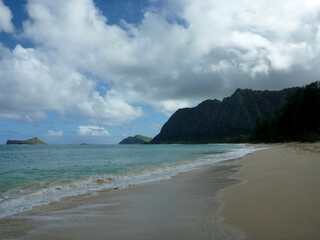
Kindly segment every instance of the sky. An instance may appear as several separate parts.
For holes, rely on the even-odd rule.
[[[222,99],[230,95],[238,88],[247,88],[265,90],[277,90],[288,87],[301,86],[320,79],[320,0],[200,0],[54,0],[0,0],[0,144],[5,144],[7,139],[28,139],[36,136],[49,144],[77,144],[81,143],[114,144],[126,137],[138,134],[153,137],[158,134],[162,126],[178,108],[192,107],[207,99]]]

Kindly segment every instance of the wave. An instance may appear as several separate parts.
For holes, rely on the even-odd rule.
[[[87,194],[91,192],[119,188],[123,188],[134,185],[168,179],[179,174],[179,173],[186,172],[199,168],[202,166],[222,161],[239,158],[245,155],[261,149],[261,147],[246,147],[239,149],[235,149],[225,153],[211,154],[205,156],[191,161],[181,162],[169,163],[154,167],[143,167],[128,169],[124,172],[116,174],[107,174],[91,176],[71,181],[62,180],[51,182],[43,182],[9,190],[0,196],[0,218],[8,217],[19,213],[28,211],[37,206],[46,205],[59,201],[64,198],[78,195]]]

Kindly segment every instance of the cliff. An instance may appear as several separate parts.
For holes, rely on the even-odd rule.
[[[6,144],[8,145],[15,144],[25,144],[40,145],[46,145],[46,143],[45,143],[38,138],[36,137],[34,137],[34,138],[26,140],[7,140]]]
[[[205,143],[226,142],[228,139],[243,135],[247,135],[251,134],[256,125],[257,119],[273,118],[277,111],[279,111],[287,101],[288,96],[293,95],[299,88],[290,88],[279,91],[262,91],[246,89],[238,89],[229,97],[225,98],[221,101],[217,100],[207,100],[201,103],[197,106],[193,108],[184,108],[176,111],[163,126],[160,132],[150,143]]]
[[[150,142],[153,139],[151,138],[140,135],[136,135],[132,137],[132,136],[126,138],[122,140],[119,144],[142,144]]]

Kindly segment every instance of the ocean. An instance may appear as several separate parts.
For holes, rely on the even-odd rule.
[[[46,205],[60,200],[65,197],[79,195],[94,191],[118,188],[123,188],[133,185],[167,179],[180,173],[199,168],[204,165],[212,164],[217,162],[241,157],[258,149],[240,144],[203,144],[201,145],[0,145],[0,218],[6,217],[30,210],[36,206]]]

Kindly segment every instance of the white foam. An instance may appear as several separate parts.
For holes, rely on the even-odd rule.
[[[235,149],[225,153],[208,155],[202,158],[191,161],[166,164],[161,166],[130,171],[120,174],[108,174],[84,178],[71,182],[60,182],[41,184],[48,187],[35,190],[25,189],[16,189],[8,191],[0,200],[0,218],[8,217],[12,215],[30,210],[37,206],[46,205],[60,200],[66,197],[74,196],[88,193],[89,192],[100,190],[118,188],[124,188],[128,186],[168,179],[180,173],[190,171],[199,168],[204,165],[212,164],[217,162],[239,158],[245,155],[264,148],[254,147],[245,147],[240,149]]]

